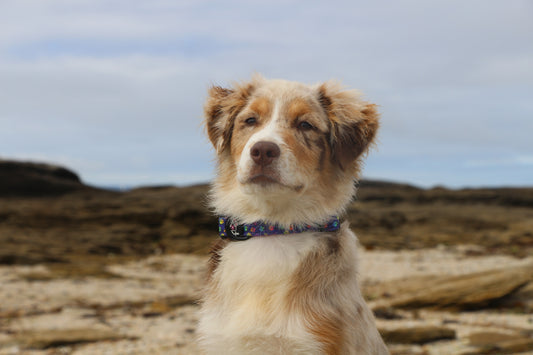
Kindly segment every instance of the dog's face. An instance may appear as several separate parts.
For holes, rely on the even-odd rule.
[[[205,109],[208,135],[217,152],[219,168],[213,191],[213,203],[218,213],[232,216],[245,222],[261,219],[286,225],[291,224],[318,223],[339,212],[353,196],[353,182],[359,170],[359,159],[373,141],[378,124],[378,116],[374,105],[362,101],[355,92],[343,90],[338,84],[332,83],[311,86],[298,83],[279,80],[267,80],[261,77],[254,77],[251,82],[230,88],[211,87]]]

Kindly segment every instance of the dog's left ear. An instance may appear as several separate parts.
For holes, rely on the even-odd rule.
[[[230,88],[225,88],[218,86],[212,86],[208,92],[208,97],[204,107],[205,121],[208,136],[213,145],[218,153],[220,153],[230,146],[231,139],[235,118],[244,107],[255,86],[254,78],[252,82],[241,84],[237,84]]]
[[[341,85],[335,82],[327,82],[318,87],[318,95],[319,101],[326,112],[331,124],[331,129],[330,142],[332,149],[332,155],[333,161],[339,165],[342,170],[348,169],[350,165],[355,166],[357,158],[367,151],[374,140],[379,124],[379,114],[375,105],[361,100],[359,95],[356,91],[343,89]]]

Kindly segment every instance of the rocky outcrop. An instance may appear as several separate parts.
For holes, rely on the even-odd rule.
[[[185,187],[166,186],[141,188],[128,191],[115,192],[96,189],[83,184],[77,174],[65,168],[46,164],[28,163],[0,160],[0,264],[17,264],[60,263],[114,256],[127,258],[162,253],[206,253],[217,236],[216,217],[209,212],[207,197],[208,185],[200,185]],[[357,201],[349,205],[343,218],[348,220],[364,248],[395,250],[414,249],[467,243],[477,245],[474,254],[499,253],[526,256],[533,254],[533,228],[531,210],[523,207],[529,200],[533,201],[533,189],[449,190],[443,188],[426,190],[403,184],[363,180],[360,184]],[[510,205],[511,201],[517,202],[517,209]]]
[[[26,197],[55,196],[78,190],[87,189],[88,187],[82,183],[78,175],[67,168],[47,164],[6,160],[0,160],[0,197]]]

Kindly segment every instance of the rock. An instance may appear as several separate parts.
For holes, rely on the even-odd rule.
[[[477,349],[462,352],[461,355],[499,354],[507,354],[524,352],[529,351],[533,351],[533,337],[529,334],[514,334],[491,332],[483,332],[481,333],[474,333],[469,336],[469,345],[476,347]]]
[[[129,339],[131,338],[109,330],[99,329],[88,329],[61,329],[39,330],[27,331],[21,334],[17,337],[17,341],[26,348],[35,349],[47,349],[47,348],[84,343],[103,341],[108,341],[125,339]]]
[[[478,309],[489,306],[518,290],[522,287],[533,281],[533,263],[525,266],[513,267],[457,276],[444,276],[422,277],[409,280],[388,282],[377,286],[382,292],[377,292],[376,288],[364,291],[374,294],[391,295],[389,299],[376,303],[374,307],[375,313],[384,308],[425,308]]]
[[[426,349],[422,349],[422,347],[417,345],[405,345],[401,344],[403,345],[394,345],[393,347],[389,347],[390,355],[429,355],[429,353]]]
[[[35,265],[41,263],[61,263],[65,260],[58,257],[52,256],[35,257],[26,253],[11,253],[7,255],[0,253],[0,265],[14,265],[18,264],[31,265]]]
[[[523,336],[520,334],[515,334],[492,332],[481,332],[477,333],[473,333],[468,336],[469,344],[475,346],[486,346],[498,343],[510,341],[512,340],[523,339]]]
[[[528,283],[528,284],[509,295],[503,298],[497,302],[498,307],[509,308],[517,311],[521,311],[525,313],[533,313],[533,282]]]
[[[392,320],[397,319],[401,319],[405,318],[394,309],[392,308],[380,308],[373,311],[374,315],[374,316],[379,319]]]
[[[83,184],[77,174],[63,167],[45,164],[28,162],[22,162],[6,160],[0,160],[0,197],[22,197],[45,196],[51,196],[60,195],[69,192],[89,188]]]
[[[412,327],[396,329],[379,329],[379,331],[386,343],[416,344],[424,344],[440,340],[449,340],[457,338],[455,330],[446,327],[428,326],[421,326],[419,327]]]

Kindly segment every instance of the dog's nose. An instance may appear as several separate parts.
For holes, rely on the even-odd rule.
[[[254,144],[251,149],[250,153],[253,160],[257,165],[264,166],[271,164],[274,160],[280,156],[280,149],[278,145],[271,142],[261,141]]]

